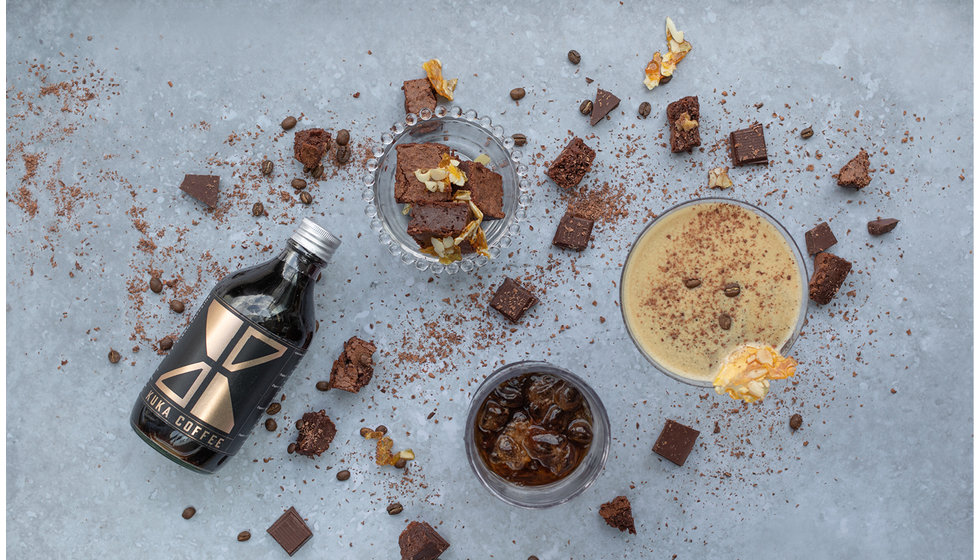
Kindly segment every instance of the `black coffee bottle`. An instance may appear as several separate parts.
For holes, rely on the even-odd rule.
[[[213,473],[238,451],[261,416],[309,347],[315,328],[313,286],[319,273],[340,245],[340,240],[310,220],[304,219],[279,256],[262,264],[230,274],[218,283],[140,394],[131,415],[131,424],[138,435],[152,447],[171,460],[196,472]]]

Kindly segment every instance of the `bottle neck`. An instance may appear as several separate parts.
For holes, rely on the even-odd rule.
[[[320,270],[328,264],[321,260],[292,240],[287,240],[286,247],[277,259],[281,264],[283,277],[303,285],[316,278]]]

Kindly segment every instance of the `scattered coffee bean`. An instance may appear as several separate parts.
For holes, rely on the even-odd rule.
[[[313,167],[304,165],[303,170],[303,172],[308,174],[312,172],[313,168]]]
[[[519,147],[525,145],[527,141],[526,135],[519,133],[512,135],[514,145]]]
[[[183,519],[190,519],[195,515],[196,511],[197,510],[193,507],[188,507],[183,510],[182,515]]]
[[[534,555],[530,555],[527,560],[540,560]]]
[[[350,138],[350,132],[346,129],[341,129],[337,134],[335,141],[338,146],[345,146],[349,144]]]
[[[672,79],[672,75],[668,76],[664,76],[660,79],[659,84],[660,85],[664,85],[671,81]]]
[[[322,163],[314,167],[312,171],[311,170],[311,174],[315,179],[319,179],[322,177],[324,170]]]
[[[688,289],[692,289],[697,287],[701,285],[702,281],[697,278],[688,278],[684,280],[684,284]]]
[[[304,190],[307,186],[307,182],[303,179],[298,178],[294,178],[291,182],[291,186],[296,190]]]
[[[724,295],[728,297],[737,297],[740,293],[740,285],[736,282],[730,282],[725,285],[723,289]]]
[[[516,101],[522,99],[526,94],[524,88],[515,88],[510,91],[510,97]]]
[[[280,403],[274,402],[269,405],[266,410],[266,414],[270,415],[274,415],[280,412],[282,407]]]
[[[159,341],[159,347],[161,351],[166,351],[170,350],[173,346],[173,340],[170,336],[166,336]]]
[[[341,481],[345,481],[349,479],[351,475],[350,471],[345,469],[338,472],[336,475],[337,480]]]
[[[732,325],[732,320],[731,316],[726,313],[721,313],[718,317],[719,326],[724,330],[729,330]]]
[[[400,459],[397,459],[393,466],[397,469],[404,469],[407,463],[407,460],[403,458],[398,458]]]
[[[121,360],[121,356],[119,352],[113,349],[111,349],[108,355],[109,362],[114,364],[119,362]]]
[[[288,116],[282,121],[281,125],[284,130],[289,130],[296,126],[297,122],[298,122],[296,118],[292,116]]]
[[[274,169],[274,165],[272,161],[268,160],[264,160],[260,166],[261,173],[266,176],[271,175]]]
[[[795,431],[801,427],[802,423],[802,418],[800,414],[793,414],[790,419],[789,424],[792,430]]]
[[[260,202],[256,202],[252,208],[252,216],[259,217],[264,215],[265,211],[264,205]]]
[[[291,443],[287,446],[287,453],[292,455],[295,451],[297,446],[295,442]]]
[[[349,161],[351,152],[349,146],[339,146],[335,153],[335,158],[338,164],[344,164]]]
[[[397,515],[403,512],[403,507],[399,502],[394,502],[389,504],[386,509],[389,515]]]
[[[327,391],[330,389],[330,385],[328,381],[320,381],[316,383],[316,389],[320,391]]]
[[[183,302],[175,299],[170,302],[170,309],[177,313],[183,313],[185,309],[185,306]]]
[[[581,114],[586,115],[590,115],[592,111],[593,107],[593,102],[587,99],[580,104],[579,110]]]
[[[380,425],[375,428],[375,432],[379,432],[385,435],[388,431],[387,427],[383,425]]]
[[[308,192],[304,191],[300,193],[299,199],[302,204],[308,205],[312,203],[313,199],[312,195]]]
[[[650,115],[652,108],[650,102],[644,102],[640,104],[638,109],[638,113],[642,118],[646,118]]]
[[[150,278],[149,285],[149,289],[155,293],[160,293],[163,288],[163,282],[157,277],[155,276]]]
[[[303,422],[302,417],[295,422],[295,426],[297,430],[301,429],[303,425]]]
[[[249,531],[243,531],[238,534],[237,539],[239,542],[243,542],[248,541],[251,537],[251,535]]]
[[[801,137],[804,139],[808,139],[813,136],[814,133],[812,127],[808,127],[802,130],[801,133]]]
[[[274,431],[278,428],[277,424],[275,420],[271,418],[267,418],[265,422],[265,428],[270,432]]]
[[[581,56],[579,52],[575,50],[569,50],[567,54],[568,59],[572,64],[576,65],[581,62]]]
[[[371,429],[366,427],[362,427],[359,432],[362,438],[363,437],[367,437],[368,434],[372,431]]]

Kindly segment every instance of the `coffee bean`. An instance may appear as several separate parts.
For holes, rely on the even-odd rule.
[[[322,164],[318,164],[312,169],[311,174],[315,179],[319,179],[323,176],[324,168]]]
[[[568,59],[572,64],[577,65],[581,62],[581,56],[579,52],[575,50],[569,50],[567,54]]]
[[[243,542],[248,541],[251,537],[251,535],[249,531],[243,531],[238,534],[237,539],[239,542]]]
[[[345,469],[338,472],[336,475],[337,480],[341,481],[345,481],[349,479],[351,475],[350,471]]]
[[[795,431],[799,429],[802,425],[802,416],[799,414],[793,414],[790,419],[789,424],[792,430]]]
[[[173,346],[173,340],[170,336],[166,336],[159,341],[159,347],[161,351],[166,351],[170,350]]]
[[[304,191],[300,193],[299,199],[302,204],[308,205],[312,203],[313,199],[312,195],[308,192]]]
[[[271,175],[274,169],[274,165],[272,161],[268,160],[264,160],[260,166],[261,173],[266,176]]]
[[[265,422],[265,427],[269,432],[276,431],[276,430],[278,426],[275,420],[271,418],[267,418]]]
[[[112,348],[108,354],[108,358],[109,362],[114,364],[119,362],[121,359],[121,354],[117,351]]]
[[[540,560],[534,555],[530,555],[527,560]]]
[[[149,285],[149,289],[155,293],[160,293],[163,288],[163,282],[157,277],[155,276],[150,278]]]
[[[519,147],[525,145],[527,141],[526,135],[519,133],[512,135],[514,145]]]
[[[252,208],[252,215],[256,217],[264,216],[265,210],[264,205],[260,202],[256,202]]]
[[[586,115],[591,114],[593,107],[593,102],[587,99],[580,104],[579,110],[581,114]]]
[[[196,511],[197,510],[193,507],[188,507],[183,510],[182,515],[183,519],[190,519],[195,515]]]
[[[330,383],[327,381],[320,381],[316,383],[316,389],[320,391],[328,391],[330,388]]]
[[[397,515],[403,512],[403,507],[399,502],[394,502],[389,504],[386,509],[389,515]]]
[[[281,404],[277,402],[273,402],[267,407],[266,412],[269,415],[274,415],[281,411]]]
[[[338,146],[345,146],[349,144],[350,138],[350,132],[346,129],[341,129],[337,134],[335,141]]]
[[[362,438],[363,437],[367,437],[368,434],[372,432],[372,430],[371,429],[366,427],[362,427],[359,432]]]
[[[302,190],[307,187],[307,183],[305,180],[298,178],[294,178],[291,182],[291,187],[297,190]]]
[[[303,172],[308,174],[312,172],[313,168],[313,167],[304,165],[303,170]]]
[[[644,102],[639,105],[638,113],[641,117],[646,118],[650,115],[652,109],[650,102]]]
[[[404,469],[407,463],[407,460],[403,458],[398,458],[400,459],[397,459],[393,466],[398,469]]]
[[[664,85],[671,81],[672,79],[672,75],[668,76],[664,76],[659,80],[659,84],[657,85]]]
[[[730,297],[737,297],[740,293],[740,285],[736,282],[730,282],[725,285],[723,291],[725,296]]]
[[[804,139],[808,139],[813,136],[814,133],[812,127],[808,127],[802,130],[801,133],[801,137]]]
[[[292,455],[295,451],[297,446],[296,443],[290,443],[287,447],[287,453]]]
[[[702,281],[697,278],[688,278],[683,281],[686,288],[692,289],[697,287],[701,285]]]
[[[376,427],[374,431],[379,432],[385,435],[388,431],[387,427],[383,425],[380,425]]]
[[[718,317],[719,326],[724,330],[729,330],[732,325],[732,320],[731,316],[726,313],[721,313]]]
[[[304,424],[302,419],[298,419],[295,423],[295,426],[297,430],[301,429]]]
[[[170,302],[170,309],[177,313],[183,313],[185,309],[185,306],[183,302],[175,299]]]
[[[516,101],[522,99],[526,94],[524,88],[515,88],[510,91],[510,97]]]
[[[296,118],[292,116],[288,116],[282,121],[281,125],[284,130],[289,130],[296,126],[297,122],[298,122]]]
[[[351,152],[349,146],[339,146],[335,153],[335,159],[338,164],[344,164],[349,161]]]

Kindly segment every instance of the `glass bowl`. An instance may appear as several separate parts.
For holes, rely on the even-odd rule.
[[[393,131],[382,134],[381,143],[374,151],[374,158],[367,162],[368,173],[364,179],[365,189],[362,196],[366,203],[365,213],[371,219],[371,227],[377,234],[381,243],[392,255],[408,265],[435,273],[469,272],[487,263],[488,258],[475,254],[465,254],[460,261],[443,266],[435,256],[422,253],[417,243],[407,232],[409,217],[403,213],[403,205],[394,200],[394,177],[396,169],[396,147],[401,144],[431,142],[446,145],[457,153],[462,160],[472,160],[482,154],[489,156],[490,162],[485,166],[502,176],[504,219],[489,220],[482,223],[492,259],[500,256],[501,250],[510,247],[520,228],[519,223],[526,218],[531,199],[526,164],[521,163],[522,153],[514,148],[513,138],[504,135],[503,127],[493,124],[488,116],[481,117],[473,110],[464,111],[456,106],[447,108],[440,106],[434,111],[424,109],[417,114],[407,114],[404,121],[393,124]]]
[[[505,365],[488,376],[477,390],[471,402],[467,416],[464,436],[467,458],[472,470],[485,488],[498,498],[510,504],[524,508],[536,509],[549,507],[567,502],[584,491],[595,481],[603,467],[609,452],[611,439],[609,421],[606,410],[595,391],[576,375],[560,367],[541,361],[523,361]],[[593,438],[589,449],[580,463],[570,474],[553,483],[537,486],[522,486],[509,482],[489,469],[480,456],[475,440],[476,416],[483,402],[496,387],[506,380],[528,373],[540,373],[552,375],[567,382],[579,390],[591,410],[593,421]]]
[[[802,252],[790,233],[773,217],[755,205],[742,201],[720,197],[705,197],[678,204],[668,209],[646,226],[633,243],[622,269],[620,281],[620,303],[621,315],[630,337],[636,347],[656,369],[668,377],[687,384],[700,387],[714,387],[710,381],[691,379],[673,371],[660,363],[640,345],[627,319],[624,301],[627,270],[634,250],[640,241],[652,227],[667,216],[679,210],[696,204],[723,203],[734,205],[750,211],[772,225],[784,238],[796,263],[801,280],[801,302],[794,328],[789,338],[778,350],[783,356],[790,350],[799,335],[806,316],[808,301],[808,274]]]

